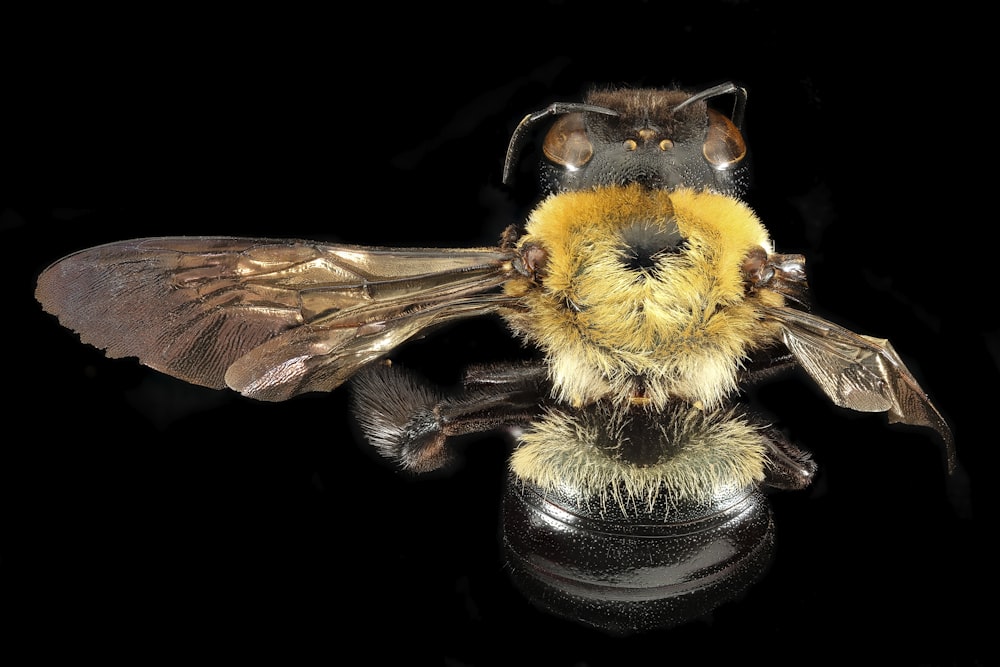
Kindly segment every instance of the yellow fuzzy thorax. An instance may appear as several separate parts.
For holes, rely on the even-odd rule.
[[[508,318],[513,330],[546,353],[556,398],[576,406],[606,398],[623,405],[638,398],[659,409],[676,397],[711,408],[719,405],[736,387],[738,368],[749,351],[773,340],[777,332],[760,320],[758,305],[782,305],[782,296],[762,289],[747,295],[741,266],[750,250],[773,251],[767,231],[748,207],[734,198],[708,192],[647,190],[637,186],[617,186],[554,195],[541,203],[530,217],[518,248],[531,244],[543,249],[547,258],[536,283],[526,279],[508,282],[506,292],[521,298],[527,309]],[[654,251],[660,239],[676,240],[679,233],[681,245]],[[638,246],[651,255],[638,265],[632,260]]]

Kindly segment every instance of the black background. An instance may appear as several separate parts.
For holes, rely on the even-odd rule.
[[[752,2],[710,2],[691,6],[622,2],[601,9],[551,1],[527,6],[491,3],[449,10],[366,8],[351,14],[264,14],[62,17],[5,46],[0,159],[0,225],[7,268],[3,342],[7,355],[4,456],[3,602],[18,620],[4,628],[42,653],[70,648],[79,655],[187,655],[203,640],[212,657],[311,650],[328,659],[410,657],[413,664],[594,666],[654,660],[685,664],[760,658],[776,663],[887,656],[896,664],[988,664],[996,591],[990,533],[999,329],[992,286],[992,215],[978,212],[991,187],[989,112],[977,104],[975,41],[960,14],[877,18],[836,5],[783,10]],[[521,117],[556,100],[577,100],[591,83],[697,87],[735,80],[750,90],[746,129],[755,171],[749,200],[769,227],[780,251],[806,253],[817,312],[861,333],[889,338],[954,427],[961,468],[948,480],[932,433],[888,426],[882,415],[855,415],[836,409],[798,375],[767,386],[759,402],[821,464],[811,489],[772,497],[778,530],[778,556],[766,577],[744,600],[678,629],[617,639],[538,612],[515,592],[507,580],[496,537],[507,446],[499,436],[468,443],[462,467],[450,474],[413,478],[366,452],[347,415],[347,390],[270,405],[185,385],[126,360],[109,361],[41,311],[32,298],[35,277],[48,263],[78,248],[138,236],[223,234],[306,238],[371,245],[488,246],[531,205],[534,183],[500,186],[507,137]],[[406,347],[398,357],[443,382],[454,378],[461,363],[521,354],[498,321],[460,323]]]

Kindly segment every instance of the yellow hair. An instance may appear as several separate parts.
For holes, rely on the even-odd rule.
[[[649,508],[664,494],[670,502],[707,502],[721,489],[740,489],[763,481],[766,453],[757,427],[727,411],[707,413],[695,408],[676,405],[649,422],[651,427],[641,432],[660,453],[659,459],[647,465],[639,465],[617,459],[609,446],[620,441],[622,418],[600,410],[550,411],[521,436],[521,444],[512,455],[510,467],[520,479],[534,483],[546,491],[564,491],[588,501],[594,499],[603,504],[645,503]]]
[[[738,200],[718,194],[684,189],[670,192],[631,185],[565,193],[547,198],[531,215],[519,245],[536,244],[547,253],[540,285],[526,280],[508,282],[507,293],[522,297],[527,311],[507,316],[512,328],[528,342],[538,346],[546,353],[556,398],[575,406],[606,398],[622,405],[635,400],[640,386],[643,399],[659,409],[678,398],[714,409],[736,388],[738,369],[749,351],[775,339],[776,329],[759,321],[758,305],[782,305],[782,296],[762,289],[747,296],[740,267],[749,252],[757,248],[772,251],[769,235],[754,213]],[[629,236],[668,236],[675,229],[684,241],[683,253],[662,252],[648,267],[628,269]]]

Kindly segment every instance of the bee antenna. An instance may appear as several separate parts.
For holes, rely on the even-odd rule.
[[[742,129],[743,118],[747,101],[747,90],[731,82],[725,82],[696,93],[676,106],[672,111],[676,112],[696,102],[727,94],[733,94],[735,98],[733,110],[730,118],[736,127]]]
[[[507,151],[503,173],[503,184],[510,185],[513,167],[523,146],[527,130],[535,123],[549,116],[577,112],[592,112],[612,116],[620,115],[615,111],[609,108],[578,102],[556,102],[542,110],[527,114],[514,130]]]

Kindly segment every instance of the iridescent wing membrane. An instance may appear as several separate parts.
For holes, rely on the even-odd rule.
[[[802,311],[784,308],[763,308],[764,312],[781,325],[783,342],[799,364],[835,405],[861,412],[886,412],[890,423],[902,423],[931,428],[939,434],[944,444],[948,468],[953,471],[957,463],[953,436],[950,428],[891,345],[888,340],[857,334],[836,324]]]
[[[39,278],[35,296],[63,325],[79,333],[82,341],[103,349],[111,357],[137,357],[141,363],[185,381],[214,388],[230,388],[259,400],[280,401],[304,392],[333,390],[362,367],[421,331],[451,320],[494,312],[507,298],[489,291],[511,277],[513,255],[498,248],[439,249],[362,247],[301,241],[223,237],[163,237],[116,242],[73,253],[50,266]]]

